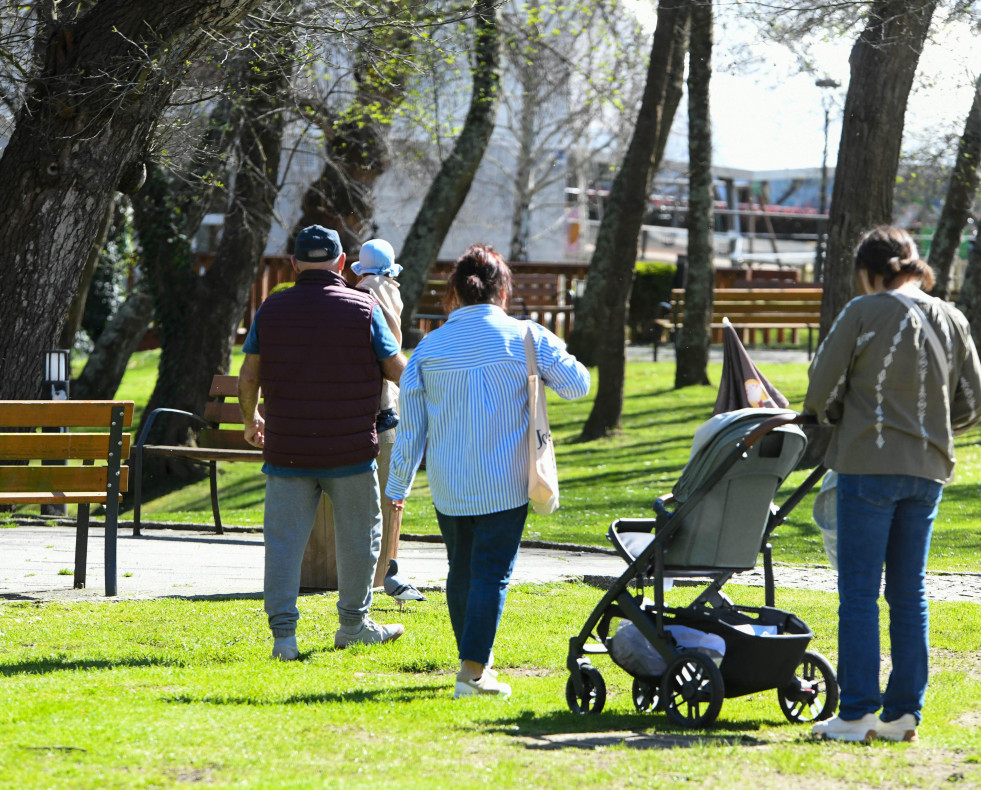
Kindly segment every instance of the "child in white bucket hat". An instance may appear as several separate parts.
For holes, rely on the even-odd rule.
[[[400,346],[402,341],[401,316],[403,305],[399,291],[399,284],[393,279],[401,273],[402,267],[396,263],[394,249],[390,243],[382,239],[373,239],[364,243],[360,249],[359,260],[351,265],[352,271],[361,277],[358,287],[371,293],[379,302],[389,326]],[[377,428],[380,443],[394,443],[394,429],[398,423],[397,411],[398,387],[395,383],[385,380],[382,393]]]

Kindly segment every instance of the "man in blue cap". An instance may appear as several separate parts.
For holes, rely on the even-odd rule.
[[[322,493],[330,498],[334,513],[339,596],[337,606],[340,626],[335,635],[336,649],[356,643],[375,644],[397,639],[404,631],[402,624],[378,625],[368,616],[381,541],[382,519],[376,461],[379,450],[375,422],[384,378],[398,383],[406,362],[374,296],[347,285],[342,275],[346,259],[337,232],[314,224],[297,234],[291,263],[297,273],[295,286],[269,296],[258,311],[243,347],[245,354],[238,386],[247,442],[263,448],[266,491],[264,514],[265,571],[264,602],[274,640],[273,657],[287,661],[299,658],[295,635],[302,559]],[[265,408],[265,418],[258,411],[260,388]]]

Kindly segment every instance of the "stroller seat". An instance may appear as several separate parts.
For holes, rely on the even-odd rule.
[[[777,511],[772,501],[777,490],[789,473],[795,469],[805,450],[807,441],[803,431],[795,423],[778,425],[757,438],[752,436],[766,421],[778,416],[795,417],[795,412],[782,409],[759,409],[753,408],[726,413],[707,422],[696,433],[691,456],[671,493],[655,501],[656,519],[619,519],[609,526],[608,536],[617,552],[628,564],[634,562],[663,533],[663,559],[665,575],[698,576],[726,571],[737,572],[754,568],[772,515]]]

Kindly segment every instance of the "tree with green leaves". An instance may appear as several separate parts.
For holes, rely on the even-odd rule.
[[[403,337],[412,335],[415,313],[429,274],[451,225],[468,194],[493,132],[500,99],[501,59],[500,9],[496,0],[474,0],[472,86],[470,104],[463,126],[449,155],[440,167],[425,196],[404,242],[399,257],[404,270],[400,278],[401,293],[403,301],[402,326]]]
[[[169,0],[165,3],[135,4],[128,0],[93,0],[89,2],[44,3],[33,6],[29,42],[33,50],[11,135],[0,159],[0,178],[7,187],[0,202],[0,398],[15,399],[40,395],[43,352],[56,343],[108,207],[123,176],[143,161],[154,129],[175,88],[218,31],[228,29],[259,5],[260,0]],[[21,20],[27,9],[15,11]]]
[[[529,260],[529,246],[565,220],[565,200],[542,206],[542,196],[549,194],[555,185],[568,183],[570,167],[582,169],[596,151],[625,148],[631,127],[617,121],[640,100],[646,64],[642,62],[647,38],[637,20],[619,0],[561,3],[554,0],[527,0],[504,6],[502,24],[505,39],[502,108],[497,137],[501,149],[500,156],[489,151],[486,158],[500,170],[513,195],[508,260]],[[534,233],[532,224],[546,226]]]
[[[154,302],[162,349],[156,385],[144,412],[144,420],[158,406],[202,414],[214,374],[228,372],[233,341],[261,263],[279,190],[279,175],[287,104],[295,55],[291,21],[288,14],[249,22],[240,33],[250,42],[232,57],[230,92],[220,101],[210,127],[220,140],[214,150],[230,180],[218,194],[225,198],[223,231],[211,265],[201,274],[189,241],[210,201],[193,185],[211,182],[208,177],[192,183],[188,191],[175,188],[174,176],[155,171],[139,201],[140,233],[145,252],[154,252],[144,260]],[[155,421],[149,443],[180,444],[189,443],[198,427],[187,420],[171,419]],[[188,464],[162,458],[144,469],[153,484],[168,476],[182,479],[195,473]],[[188,217],[187,228],[174,227]],[[174,202],[183,199],[181,208]]]
[[[352,51],[350,58],[336,48],[337,36],[326,40],[312,51],[324,50],[324,57],[305,65],[306,75],[296,88],[299,116],[315,130],[324,164],[318,177],[306,188],[301,201],[300,212],[289,237],[288,252],[298,231],[314,223],[337,230],[346,253],[355,255],[370,232],[374,211],[374,183],[391,167],[388,134],[395,115],[407,97],[413,69],[413,54],[423,44],[418,31],[442,19],[427,7],[390,0],[375,4],[369,18],[351,17],[350,23],[359,29],[345,31],[343,37]]]
[[[626,319],[637,254],[637,240],[647,204],[647,193],[651,179],[662,157],[673,117],[681,96],[687,40],[688,9],[686,0],[660,0],[644,92],[631,139],[613,183],[598,233],[585,290],[576,307],[575,320],[569,342],[569,350],[587,365],[599,365],[599,390],[582,433],[582,439],[597,438],[617,429],[622,411],[625,362]]]

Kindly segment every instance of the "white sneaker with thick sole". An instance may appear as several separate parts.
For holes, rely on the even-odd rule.
[[[339,629],[335,634],[334,646],[338,649],[343,649],[354,644],[380,644],[398,639],[405,631],[404,626],[400,624],[379,625],[370,618],[366,618],[362,625],[361,630],[354,634],[350,634]]]
[[[471,696],[491,696],[506,700],[511,694],[511,688],[508,684],[498,681],[496,677],[485,671],[479,679],[460,680],[458,676],[455,684],[454,699]]]
[[[274,637],[274,645],[272,653],[272,658],[283,661],[293,661],[298,660],[299,656],[295,635],[287,637]]]
[[[827,739],[854,742],[869,742],[876,737],[881,722],[874,713],[868,713],[858,720],[845,720],[837,716],[829,720],[816,723],[812,728],[812,735]]]
[[[914,715],[907,713],[895,720],[887,722],[880,719],[877,728],[877,737],[884,740],[898,742],[914,742],[918,741],[917,730],[918,723]]]

